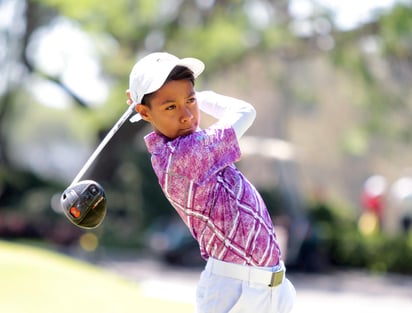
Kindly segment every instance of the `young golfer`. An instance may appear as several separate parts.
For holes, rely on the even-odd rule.
[[[194,87],[195,79],[205,68],[202,61],[192,58],[181,59],[164,52],[150,54],[135,64],[130,75],[129,98],[128,103],[132,105],[144,120],[150,123],[154,130],[144,138],[151,157],[151,162],[163,192],[198,242],[201,255],[207,262],[205,269],[202,273],[197,290],[196,309],[198,313],[242,312],[247,313],[285,313],[291,311],[295,297],[295,288],[285,276],[285,271],[271,218],[261,197],[255,188],[237,169],[234,164],[241,156],[238,141],[255,119],[255,110],[249,103],[209,91],[196,92]],[[199,129],[200,110],[219,120],[210,127],[203,130]]]

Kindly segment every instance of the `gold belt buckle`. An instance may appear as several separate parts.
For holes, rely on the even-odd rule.
[[[271,277],[271,281],[270,282],[269,287],[275,287],[281,284],[283,280],[284,276],[284,272],[283,270],[278,272],[273,272]]]

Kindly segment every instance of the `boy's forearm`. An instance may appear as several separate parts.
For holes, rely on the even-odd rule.
[[[242,100],[231,97],[221,95],[211,91],[203,91],[197,93],[198,103],[200,110],[218,119],[217,125],[229,125],[233,127],[238,138],[240,138],[252,124],[256,116],[256,111],[252,105]]]

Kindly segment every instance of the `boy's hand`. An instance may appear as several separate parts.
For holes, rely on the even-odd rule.
[[[132,105],[133,105],[133,101],[131,97],[131,94],[129,89],[127,89],[125,93],[126,93],[127,99],[127,101],[126,102],[129,107]],[[141,120],[141,118],[140,114],[135,114],[128,120],[133,123],[137,122]],[[137,106],[136,104],[133,109],[137,112],[136,108]]]
[[[130,90],[128,88],[126,91],[127,100],[126,102],[128,106],[129,104],[129,106],[133,104],[133,102],[131,98]]]

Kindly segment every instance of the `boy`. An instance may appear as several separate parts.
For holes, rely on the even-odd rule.
[[[197,290],[196,308],[199,313],[241,312],[248,313],[287,313],[292,309],[296,291],[285,275],[285,268],[280,258],[280,253],[273,225],[265,204],[255,188],[236,168],[233,163],[241,159],[238,141],[255,119],[255,110],[249,103],[209,91],[196,92],[194,88],[195,78],[205,69],[202,61],[192,58],[180,59],[166,52],[151,53],[136,63],[130,75],[130,84],[128,92],[128,103],[134,106],[141,118],[150,123],[154,130],[144,138],[151,157],[152,165],[164,194],[188,227],[194,238],[198,241],[201,255],[207,262],[205,269],[202,273]],[[199,129],[200,110],[218,119],[215,124],[204,130]]]

